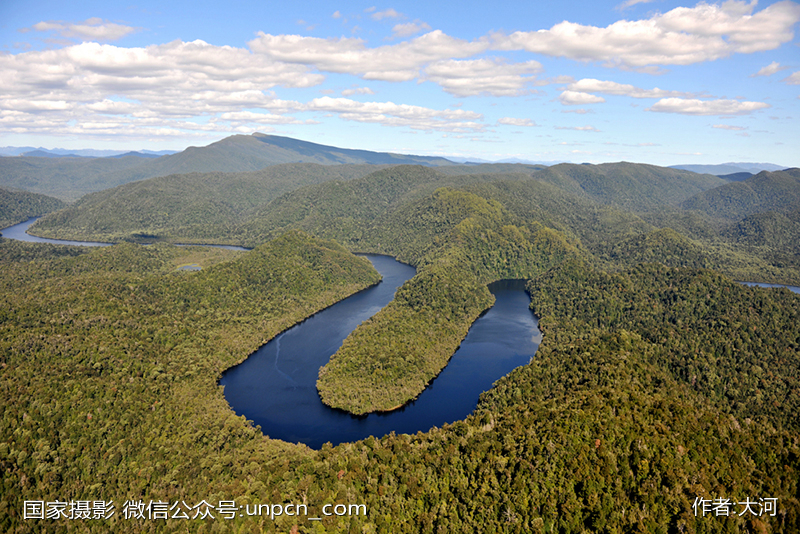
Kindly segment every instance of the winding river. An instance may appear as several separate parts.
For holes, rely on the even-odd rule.
[[[225,372],[220,382],[227,400],[236,413],[254,421],[266,436],[287,441],[304,443],[317,449],[327,442],[337,444],[395,432],[412,434],[463,419],[475,409],[481,393],[491,388],[494,382],[517,367],[528,363],[535,353],[541,338],[536,318],[529,308],[530,301],[521,281],[497,282],[489,286],[496,299],[496,304],[473,324],[466,337],[445,368],[417,399],[392,412],[357,417],[321,404],[316,388],[318,371],[338,349],[346,336],[359,324],[388,304],[397,288],[414,274],[414,269],[385,256],[366,255],[383,277],[383,281],[328,308],[284,332],[262,347],[241,364]]]
[[[26,221],[6,228],[0,229],[0,233],[5,238],[28,242],[48,243],[52,244],[97,247],[111,246],[116,243],[100,242],[62,240],[38,237],[27,233],[28,228],[35,223],[40,217],[33,217]],[[203,246],[228,249],[231,250],[246,251],[251,249],[238,246],[226,245],[196,244],[175,244],[178,246]]]
[[[412,434],[463,419],[475,409],[481,393],[491,388],[494,382],[517,367],[528,363],[535,353],[541,338],[536,318],[529,308],[530,301],[521,281],[497,282],[489,286],[496,299],[495,305],[475,322],[447,366],[417,399],[392,412],[358,417],[322,405],[315,387],[319,368],[327,363],[349,333],[391,301],[397,288],[415,274],[415,269],[386,256],[366,255],[383,277],[380,283],[339,302],[285,331],[259,349],[241,364],[226,371],[220,380],[226,398],[234,411],[254,421],[267,436],[319,448],[326,442],[337,444],[395,432]],[[1,230],[3,237],[25,241],[90,246],[109,246],[105,243],[48,239],[28,235],[26,230],[36,219]]]
[[[259,349],[241,364],[226,371],[220,380],[226,398],[234,411],[252,420],[269,437],[307,445],[317,449],[327,442],[337,444],[395,432],[411,434],[465,418],[476,407],[480,394],[489,389],[495,381],[519,366],[527,364],[534,355],[541,340],[536,318],[529,308],[529,300],[521,281],[496,282],[488,287],[497,299],[495,305],[475,322],[447,366],[416,400],[395,411],[358,417],[324,406],[317,395],[316,384],[319,368],[326,364],[352,330],[391,301],[397,288],[414,275],[414,269],[385,256],[366,255],[383,277],[382,282],[341,301],[285,331]],[[108,246],[104,243],[45,239],[27,234],[26,230],[36,219],[1,230],[4,237],[26,241],[92,246]],[[739,282],[743,284],[773,287],[767,283]],[[800,288],[779,285],[799,294]]]

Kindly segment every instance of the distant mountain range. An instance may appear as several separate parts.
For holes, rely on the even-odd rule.
[[[686,170],[702,174],[711,174],[719,176],[735,174],[746,172],[752,174],[756,174],[764,170],[772,172],[786,169],[789,166],[778,165],[770,163],[734,162],[712,165],[675,165],[670,168]]]
[[[288,163],[347,164],[377,164],[382,165],[413,164],[428,166],[447,166],[456,164],[444,158],[397,154],[339,148],[285,137],[257,133],[250,135],[235,135],[203,147],[190,147],[181,152],[154,158],[146,153],[129,152],[100,158],[82,157],[81,151],[55,157],[48,155],[0,158],[0,187],[25,190],[50,195],[69,201],[75,200],[86,194],[131,182],[155,177],[196,172],[248,172],[260,170],[272,165]]]
[[[435,168],[412,165],[382,167],[373,165],[324,165],[304,163],[276,164],[256,172],[219,172],[174,174],[126,184],[87,195],[67,208],[39,222],[36,230],[46,236],[62,238],[83,232],[85,237],[103,241],[117,241],[143,235],[191,241],[215,242],[220,239],[230,239],[236,227],[240,240],[246,235],[264,236],[263,228],[281,227],[292,221],[306,220],[315,225],[322,216],[332,228],[347,222],[352,214],[384,210],[389,205],[431,193],[439,188],[468,184],[483,188],[487,182],[536,182],[535,188],[503,192],[510,202],[519,203],[519,198],[533,195],[551,203],[540,220],[550,221],[568,216],[593,217],[626,226],[644,224],[634,216],[608,215],[619,208],[638,212],[677,206],[695,195],[730,183],[716,176],[642,164],[620,163],[595,165],[563,164],[550,167],[506,164],[478,165],[453,165]],[[520,216],[531,216],[530,205],[520,209]],[[594,228],[605,223],[597,221],[586,226]],[[262,222],[265,208],[271,214]]]
[[[474,157],[452,156],[445,156],[451,161],[463,164],[484,164],[507,163],[517,164],[538,165],[543,165],[547,166],[554,165],[561,163],[571,163],[564,160],[554,160],[548,161],[523,159],[517,158],[508,158],[500,160],[488,160]]]
[[[139,155],[143,157],[157,157],[175,153],[178,151],[166,150],[157,151],[145,150],[137,151],[133,152],[125,150],[74,149],[64,149],[60,148],[48,149],[40,147],[21,147],[8,146],[4,147],[0,147],[0,156],[52,157],[84,157],[93,158],[116,157],[125,154],[132,154]]]
[[[191,147],[176,153],[145,151],[128,151],[48,149],[29,147],[0,147],[0,154],[23,157],[0,157],[0,187],[49,195],[71,202],[89,193],[140,180],[177,174],[221,172],[254,172],[273,165],[295,163],[313,163],[325,165],[356,164],[391,165],[410,164],[451,169],[459,174],[481,172],[498,172],[527,173],[547,167],[553,170],[551,178],[556,181],[571,180],[581,172],[579,167],[572,168],[563,176],[558,162],[541,162],[532,166],[523,160],[516,159],[493,163],[488,166],[479,159],[453,158],[469,162],[461,165],[447,158],[401,154],[341,148],[286,137],[256,133],[250,135],[234,135],[203,147]],[[769,163],[727,163],[719,165],[673,165],[672,170],[722,176],[725,181],[741,181],[762,170],[782,170],[782,166]],[[621,166],[595,166],[598,171],[626,173]],[[657,169],[651,165],[643,168]]]

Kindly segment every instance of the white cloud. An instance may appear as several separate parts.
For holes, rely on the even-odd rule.
[[[407,23],[401,23],[394,26],[392,30],[392,38],[403,38],[423,32],[431,30],[431,26],[424,22],[411,22]]]
[[[717,124],[712,126],[713,128],[718,129],[722,129],[734,131],[739,131],[746,130],[746,128],[744,127],[730,125],[722,124]]]
[[[515,96],[523,93],[527,85],[535,81],[535,77],[523,75],[539,72],[542,65],[536,61],[508,64],[497,58],[491,59],[459,60],[449,60],[432,63],[425,70],[424,79],[437,83],[448,93],[461,97],[485,94],[495,96]]]
[[[612,95],[628,96],[635,98],[652,98],[677,97],[693,96],[692,94],[675,91],[662,90],[658,88],[650,89],[644,89],[638,88],[632,85],[618,83],[610,81],[604,81],[593,79],[582,79],[569,85],[567,90],[588,93],[600,93]]]
[[[563,130],[589,131],[590,132],[599,132],[599,130],[593,126],[587,125],[586,126],[568,127],[556,127],[556,129]]]
[[[81,23],[69,23],[61,21],[43,21],[36,24],[31,28],[35,30],[43,32],[53,31],[64,37],[69,38],[78,38],[84,40],[114,41],[126,36],[137,31],[137,28],[108,22],[98,18],[91,18]]]
[[[761,109],[765,109],[771,107],[768,103],[754,102],[721,99],[717,100],[707,100],[672,98],[666,98],[660,100],[646,110],[648,111],[694,115],[745,115]]]
[[[337,19],[341,18],[342,17],[341,12],[337,10],[332,14],[332,18]]]
[[[390,8],[383,11],[378,12],[374,12],[371,16],[374,20],[382,20],[386,18],[400,18],[404,16],[392,8]]]
[[[787,68],[788,67],[781,67],[778,62],[773,62],[769,65],[764,67],[754,74],[750,76],[752,77],[765,76],[769,76]]]
[[[481,114],[474,112],[462,110],[437,110],[423,107],[387,102],[358,102],[353,100],[342,98],[321,97],[315,99],[302,107],[306,111],[321,111],[334,113],[344,120],[368,123],[377,123],[385,126],[406,127],[416,130],[458,132],[468,132],[483,131],[486,126],[482,123],[478,122],[483,118]]]
[[[559,97],[559,101],[564,105],[581,105],[606,102],[604,98],[584,92],[580,92],[564,90]]]
[[[650,3],[656,0],[628,0],[622,4],[618,5],[615,9],[619,10],[623,10],[634,5],[636,5],[642,3]]]
[[[0,55],[0,129],[11,132],[78,135],[82,132],[108,132],[125,136],[137,127],[142,130],[133,137],[138,138],[152,131],[160,132],[157,137],[181,130],[231,131],[231,126],[219,122],[219,116],[248,109],[268,109],[272,116],[264,113],[250,116],[254,123],[287,123],[296,119],[277,116],[296,111],[299,104],[278,100],[266,91],[274,86],[305,87],[316,85],[324,79],[322,75],[308,72],[308,67],[277,62],[239,48],[213,46],[201,41],[175,42],[141,48],[123,48],[95,43],[84,43],[59,49]],[[225,115],[229,122],[247,120],[246,116]]]
[[[367,87],[359,87],[355,88],[352,88],[341,91],[343,96],[350,96],[356,94],[366,94],[371,95],[375,94],[373,90]]]
[[[788,84],[793,85],[800,85],[800,71],[797,71],[792,74],[786,78],[781,81],[783,81]]]
[[[461,109],[440,110],[388,102],[359,102],[345,98],[322,97],[304,103],[277,99],[269,90],[274,87],[310,87],[321,83],[325,76],[310,71],[305,63],[289,63],[278,58],[302,53],[323,56],[332,50],[352,49],[352,57],[330,56],[332,68],[349,68],[363,58],[372,63],[365,66],[386,69],[411,70],[454,53],[468,55],[486,48],[486,43],[468,43],[434,32],[409,42],[368,51],[360,41],[347,39],[331,41],[296,39],[300,45],[311,43],[312,47],[304,52],[290,47],[266,53],[228,46],[215,46],[201,41],[185,42],[179,41],[140,48],[126,48],[95,43],[84,43],[59,49],[0,55],[0,129],[5,132],[44,133],[51,135],[124,135],[140,127],[134,138],[172,136],[181,131],[218,132],[246,131],[248,125],[296,124],[302,122],[293,115],[300,113],[332,113],[344,120],[379,124],[425,131],[478,132],[486,130],[481,113]],[[343,91],[343,95],[373,95],[369,87],[354,87]],[[498,66],[520,70],[531,70],[539,66],[534,62],[520,67]],[[276,39],[283,44],[295,42],[293,37]],[[485,89],[496,89],[483,79]],[[256,40],[256,48],[265,44]]]
[[[374,48],[367,48],[363,40],[355,38],[326,39],[293,35],[272,35],[262,33],[248,44],[254,52],[278,61],[312,66],[321,71],[353,74],[365,79],[398,82],[412,80],[419,76],[420,69],[431,62],[472,56],[488,49],[488,42],[484,40],[470,42],[448,36],[438,29],[406,42]]]
[[[787,0],[775,3],[754,14],[756,2],[747,3],[736,0],[729,0],[720,5],[701,3],[693,8],[680,7],[663,14],[657,14],[648,19],[632,21],[622,20],[603,28],[564,21],[547,30],[514,33],[510,35],[495,34],[495,48],[507,50],[524,50],[556,57],[564,57],[582,61],[602,61],[608,66],[620,66],[630,68],[646,68],[661,65],[686,65],[723,58],[735,53],[750,53],[775,49],[793,38],[793,27],[800,19],[800,4]]]
[[[515,118],[505,117],[501,118],[497,121],[498,125],[507,125],[521,127],[533,127],[538,125],[530,119],[526,118]]]
[[[235,112],[229,112],[220,114],[218,118],[215,122],[226,121],[238,123],[257,124],[300,124],[303,122],[289,116],[267,113],[258,113],[250,111],[237,111]]]

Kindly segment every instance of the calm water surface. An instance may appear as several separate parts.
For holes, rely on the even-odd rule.
[[[500,282],[489,286],[496,298],[496,304],[474,323],[467,336],[444,370],[415,401],[396,411],[359,417],[329,408],[321,403],[316,388],[319,368],[327,363],[349,333],[359,324],[382,308],[392,299],[395,289],[414,274],[414,269],[387,257],[367,255],[384,278],[380,284],[344,300],[286,331],[265,345],[241,364],[225,372],[221,380],[226,398],[236,413],[254,421],[268,437],[301,443],[317,448],[328,441],[334,444],[362,439],[372,435],[379,437],[391,432],[412,434],[463,419],[475,409],[480,393],[489,389],[495,381],[517,367],[528,363],[538,347],[540,336],[536,319],[528,307],[530,302],[521,282]]]
[[[24,222],[0,230],[0,234],[5,238],[29,242],[48,243],[52,244],[100,247],[113,245],[114,243],[80,241],[63,240],[44,238],[27,234],[27,229],[41,217],[35,217]],[[202,246],[219,248],[242,251],[251,250],[243,247],[228,245],[194,244],[175,244],[178,246]]]
[[[772,284],[753,282],[749,282],[739,281],[738,283],[745,285],[766,288],[784,288],[788,289],[793,292],[800,294],[800,287],[778,284]]]
[[[30,226],[40,218],[36,217],[22,223],[0,230],[0,234],[5,238],[29,242],[48,243],[53,244],[87,246],[93,247],[100,246],[109,246],[114,243],[107,243],[80,241],[58,240],[38,237],[26,233]]]

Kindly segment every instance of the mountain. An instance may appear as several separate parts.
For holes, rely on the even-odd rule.
[[[721,178],[732,182],[739,181],[743,181],[749,178],[755,174],[750,172],[744,171],[745,172],[740,172],[729,174],[721,175],[717,175]]]
[[[60,148],[48,149],[41,147],[20,147],[8,146],[6,147],[0,147],[0,156],[21,156],[19,155],[31,156],[30,152],[37,152],[36,156],[47,157],[73,156],[98,158],[118,156],[130,151],[121,150],[101,149],[66,149]],[[177,151],[169,150],[154,151],[148,150],[141,150],[140,153],[158,157],[175,153]]]
[[[773,211],[784,212],[800,209],[800,167],[781,171],[770,172],[764,171],[741,182],[732,182],[693,196],[682,203],[680,207],[690,210],[699,210],[713,217],[732,220],[738,220],[744,217],[761,212]]]
[[[153,161],[148,168],[155,176],[191,172],[233,172],[256,171],[273,164],[302,162],[324,164],[419,164],[429,166],[452,165],[451,161],[437,157],[415,156],[338,148],[286,137],[255,133],[251,135],[235,135],[203,147],[190,147],[182,152]]]
[[[29,157],[0,157],[0,187],[27,191],[56,197],[66,201],[73,201],[88,193],[148,177],[146,170],[141,171],[135,170],[151,160],[133,156],[117,158]]]
[[[256,172],[223,173],[219,172],[179,174],[133,182],[87,195],[65,209],[39,221],[33,231],[39,234],[57,238],[82,233],[100,241],[116,241],[135,238],[142,235],[176,239],[183,241],[218,242],[231,239],[228,233],[256,210],[278,196],[303,186],[334,180],[344,181],[364,176],[380,168],[372,165],[323,165],[308,163],[276,164]]]
[[[667,205],[676,205],[693,195],[726,183],[723,179],[710,175],[703,175],[683,170],[636,163],[621,162],[595,165],[585,164],[560,164],[544,168],[534,174],[535,178],[555,185],[563,190],[587,196],[603,204],[612,205],[634,212],[645,211]]]
[[[157,158],[165,154],[160,154],[148,152],[130,151],[120,154],[113,155],[105,157],[112,158],[117,158],[129,156],[135,156],[139,157],[152,159]]]
[[[114,158],[96,158],[87,160],[61,157],[0,158],[0,186],[45,194],[72,201],[86,194],[131,182],[156,177],[195,172],[246,172],[259,170],[271,165],[302,162],[328,165],[339,164],[372,164],[383,165],[416,164],[428,166],[446,166],[454,163],[442,158],[346,149],[277,136],[256,133],[252,135],[235,135],[203,147],[190,147],[181,152],[152,159],[144,158],[139,155],[124,155]]]
[[[770,163],[730,162],[716,165],[696,165],[692,164],[671,166],[671,168],[686,170],[703,174],[711,174],[719,176],[743,172],[747,172],[754,174],[765,170],[770,171],[785,170],[787,166],[778,165]]]
[[[23,153],[21,156],[26,157],[43,157],[58,158],[65,157],[74,158],[78,158],[85,157],[75,154],[71,153],[67,154],[57,154],[50,152],[42,150],[35,150]]]
[[[447,156],[447,159],[454,162],[465,164],[482,164],[505,163],[515,163],[531,165],[549,166],[567,162],[561,160],[553,161],[547,161],[531,160],[516,158],[508,158],[500,160],[487,160],[475,157],[453,156]]]
[[[335,239],[353,240],[337,229],[345,221],[361,221],[370,220],[399,203],[426,195],[441,187],[466,187],[480,195],[500,201],[519,217],[532,218],[579,238],[590,248],[602,246],[611,235],[624,239],[656,229],[631,212],[676,205],[693,194],[727,183],[720,178],[679,170],[632,163],[593,165],[562,164],[552,167],[514,164],[451,165],[442,167],[396,166],[383,170],[368,166],[296,164],[275,165],[254,173],[193,173],[144,180],[88,195],[68,209],[40,221],[32,231],[48,237],[116,241],[140,234],[185,241],[231,239],[234,226],[244,233],[237,238],[253,243],[290,224]],[[243,136],[246,143],[253,144],[252,136]],[[302,187],[328,182],[311,189]],[[241,139],[229,138],[241,147]],[[357,242],[348,241],[357,250]]]

